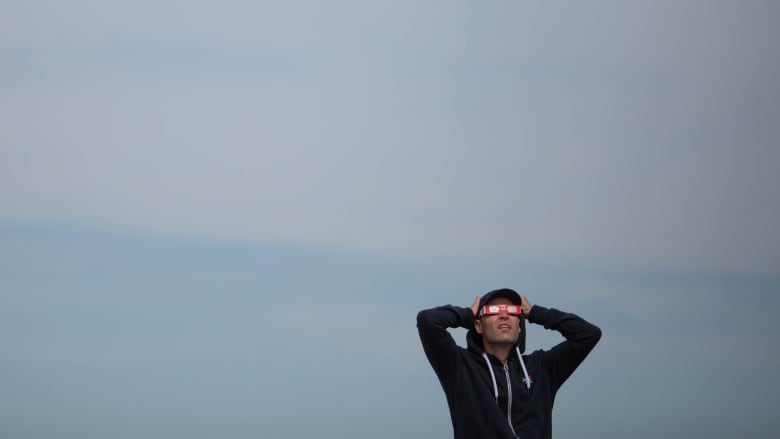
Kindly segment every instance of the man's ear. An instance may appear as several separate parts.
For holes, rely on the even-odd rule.
[[[481,321],[480,319],[475,319],[474,322],[474,327],[477,333],[481,335],[482,334]]]

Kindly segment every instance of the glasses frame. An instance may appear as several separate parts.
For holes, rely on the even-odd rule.
[[[492,315],[499,315],[505,313],[509,315],[513,315],[522,316],[523,314],[521,305],[509,304],[495,304],[493,305],[484,305],[480,311],[479,316]]]

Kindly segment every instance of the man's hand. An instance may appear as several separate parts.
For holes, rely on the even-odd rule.
[[[475,318],[479,317],[478,316],[479,308],[479,304],[481,299],[481,295],[477,295],[473,303],[470,307]]]
[[[523,315],[527,317],[530,313],[533,306],[528,300],[525,295],[520,294],[521,300],[522,302],[521,306]]]

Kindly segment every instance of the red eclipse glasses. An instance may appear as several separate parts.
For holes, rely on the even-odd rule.
[[[480,317],[484,315],[495,315],[499,314],[504,313],[511,315],[522,315],[522,309],[520,305],[497,304],[499,305],[486,305],[481,308],[479,315]]]

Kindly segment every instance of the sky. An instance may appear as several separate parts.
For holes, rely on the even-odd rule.
[[[419,310],[446,304],[469,306],[476,294],[507,286],[526,294],[532,303],[578,314],[603,329],[603,339],[558,394],[553,415],[554,438],[776,437],[780,369],[775,312],[780,304],[780,62],[776,48],[780,7],[776,2],[703,0],[540,2],[504,1],[167,1],[28,1],[0,2],[0,436],[14,439],[326,437],[453,437],[445,397],[420,347],[414,318]],[[528,349],[547,349],[563,340],[559,334],[534,325],[528,328]],[[454,328],[452,335],[463,344],[465,331]]]

